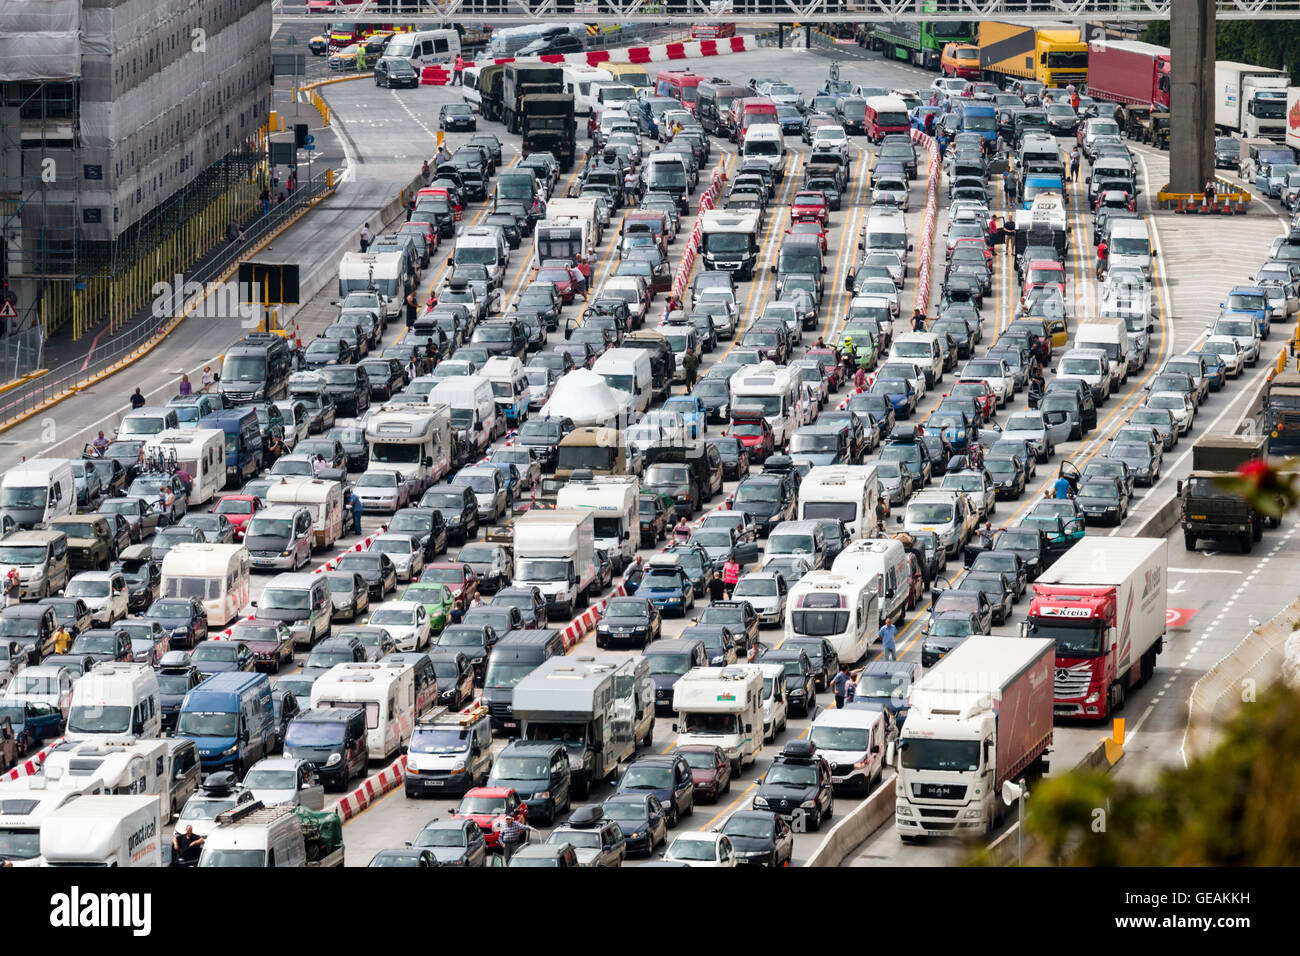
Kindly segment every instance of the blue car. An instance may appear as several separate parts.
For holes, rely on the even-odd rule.
[[[682,395],[669,398],[663,402],[661,409],[679,414],[690,431],[689,437],[693,439],[702,438],[706,430],[707,409],[702,398],[692,395]]]
[[[689,765],[683,755],[677,753],[641,757],[628,766],[619,781],[614,795],[651,793],[658,799],[667,814],[669,828],[675,827],[680,817],[692,812],[694,807],[694,779]]]
[[[926,423],[930,428],[939,428],[942,436],[952,448],[955,454],[965,454],[971,440],[976,434],[969,415],[963,411],[937,409],[929,418]]]
[[[636,596],[646,598],[664,613],[674,612],[684,616],[695,604],[695,593],[691,580],[677,558],[673,557],[667,560],[657,557],[648,565],[636,591]]]
[[[878,379],[868,391],[873,394],[883,394],[890,403],[898,418],[908,418],[915,405],[915,389],[906,379]]]
[[[1220,303],[1221,312],[1220,317],[1240,318],[1251,317],[1256,321],[1261,339],[1268,338],[1269,322],[1269,307],[1265,290],[1256,286],[1240,286],[1234,288],[1229,292],[1226,302]]]
[[[16,755],[20,757],[44,741],[62,736],[64,723],[61,709],[54,705],[17,699],[0,702],[0,725],[7,718],[16,743]]]
[[[936,125],[939,119],[944,113],[943,106],[938,106],[923,105],[912,109],[910,116],[910,124],[913,129],[924,132],[925,128],[925,123],[927,116],[934,115]]]

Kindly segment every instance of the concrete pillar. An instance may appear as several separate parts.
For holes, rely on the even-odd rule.
[[[1200,192],[1214,171],[1213,145],[1214,135],[1214,86],[1216,11],[1214,0],[1182,0],[1171,5],[1170,45],[1172,57],[1170,187],[1172,192]]]

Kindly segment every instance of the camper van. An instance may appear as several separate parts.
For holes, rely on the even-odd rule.
[[[346,298],[349,293],[373,291],[378,293],[384,322],[397,319],[405,296],[408,291],[406,281],[409,272],[405,254],[401,252],[381,252],[371,253],[345,252],[340,260],[338,286],[340,298]]]
[[[306,509],[311,516],[314,543],[317,548],[329,548],[343,535],[344,521],[343,487],[338,481],[292,476],[285,476],[269,486],[263,496],[267,506],[288,505]]]
[[[163,823],[169,822],[177,809],[171,798],[171,749],[168,741],[161,739],[143,739],[132,742],[86,741],[54,750],[46,756],[42,769],[50,787],[62,787],[64,782],[99,779],[106,793],[152,795],[158,798]]]
[[[8,468],[0,482],[0,513],[12,519],[18,529],[40,528],[56,517],[73,514],[76,509],[76,489],[70,461],[66,459],[34,458]]]
[[[740,774],[745,766],[754,762],[763,745],[763,698],[764,682],[761,666],[757,664],[738,664],[724,667],[695,667],[683,675],[673,687],[673,708],[677,716],[673,729],[677,734],[677,746],[704,744],[720,747],[731,763],[733,776]]]
[[[803,423],[803,402],[801,370],[796,366],[777,365],[771,361],[764,361],[755,365],[744,366],[730,377],[733,416],[741,409],[758,408],[772,429],[775,446],[781,447],[793,431]]]
[[[804,478],[799,489],[799,520],[838,519],[844,523],[852,538],[862,537],[873,526],[875,519],[874,507],[880,490],[875,465],[824,465],[812,467]]]
[[[493,356],[482,366],[481,375],[488,380],[492,388],[498,416],[504,418],[507,426],[517,426],[526,417],[530,399],[527,375],[523,364],[516,356]]]
[[[480,375],[450,377],[440,380],[427,396],[429,405],[438,404],[448,406],[450,426],[460,437],[462,445],[484,450],[505,430],[499,425],[491,383]]]
[[[431,392],[428,402],[389,402],[371,411],[366,421],[366,436],[370,450],[370,465],[397,471],[412,489],[412,499],[417,498],[427,487],[444,479],[451,469],[451,434],[454,412],[447,404],[435,400]],[[463,383],[474,377],[457,377],[443,382]],[[457,391],[454,387],[443,391]]]
[[[912,580],[910,559],[901,542],[894,539],[872,538],[853,541],[836,558],[831,569],[833,573],[853,581],[877,580],[879,620],[872,634],[887,621],[900,622],[909,604]]]
[[[371,761],[385,761],[391,759],[410,741],[417,717],[413,668],[394,668],[379,662],[349,662],[337,664],[315,680],[311,691],[311,708],[362,709],[366,716],[368,754]]]
[[[590,480],[571,480],[559,489],[556,504],[557,508],[579,510],[587,509],[593,512],[595,548],[605,549],[613,562],[617,574],[635,560],[640,533],[639,504],[640,483],[637,475],[625,476],[611,476]]]
[[[75,681],[65,737],[69,741],[146,738],[159,736],[161,732],[161,706],[159,685],[154,671],[146,664],[109,662],[100,664]]]
[[[160,595],[166,598],[200,598],[211,628],[223,627],[241,614],[250,601],[250,558],[248,549],[242,544],[225,544],[182,542],[167,551],[162,561]]]
[[[199,426],[189,430],[167,429],[149,438],[144,446],[147,458],[161,457],[164,462],[172,463],[189,474],[193,482],[188,499],[190,505],[202,504],[211,500],[226,484],[226,435],[224,430]]]
[[[18,867],[40,866],[44,861],[41,855],[40,830],[42,821],[57,809],[83,796],[102,794],[104,790],[103,784],[96,778],[87,779],[66,777],[55,786],[43,773],[24,777],[0,785],[0,843],[6,863]]]
[[[46,817],[41,826],[39,845],[40,854],[46,866],[113,867],[161,867],[163,838],[159,803],[156,797],[144,795],[104,795],[85,796],[65,803]]]
[[[784,624],[786,637],[819,637],[831,642],[841,663],[851,663],[861,660],[867,653],[880,625],[879,602],[879,583],[875,577],[848,577],[828,571],[811,571],[792,586],[789,593]]]
[[[574,94],[574,113],[578,116],[588,116],[596,109],[598,88],[601,82],[609,83],[613,81],[613,77],[608,70],[583,64],[565,64],[563,68],[564,91]]]

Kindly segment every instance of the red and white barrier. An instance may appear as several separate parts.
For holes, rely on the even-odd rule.
[[[344,822],[354,817],[380,797],[403,784],[407,757],[403,754],[389,766],[367,778],[349,794],[340,798],[334,808]]]
[[[693,58],[702,58],[748,52],[747,37],[738,36],[721,39],[692,41],[566,54],[552,54],[519,59],[512,57],[493,58],[476,61],[462,61],[465,67],[516,62],[538,62],[554,64],[584,64],[595,67],[608,63],[645,64],[676,61]],[[421,75],[421,85],[447,85],[451,79],[451,70],[446,66],[425,66]]]
[[[573,619],[561,632],[565,647],[566,653],[579,643],[585,635],[593,629],[601,618],[610,599],[627,595],[623,584],[619,584],[604,598]]]
[[[683,301],[687,284],[689,280],[702,238],[701,216],[705,212],[713,209],[726,181],[725,168],[721,164],[713,168],[709,184],[699,201],[696,219],[676,271],[670,293],[670,300],[679,303]]]
[[[19,763],[13,768],[8,771],[2,779],[6,781],[13,781],[23,777],[34,775],[38,772],[48,754],[65,742],[65,738],[59,738],[33,756]]]
[[[925,148],[929,156],[928,163],[927,190],[925,208],[922,221],[920,250],[918,256],[915,307],[928,315],[931,299],[932,260],[937,219],[939,185],[942,174],[941,159],[935,139],[919,130],[911,130],[912,140]]]

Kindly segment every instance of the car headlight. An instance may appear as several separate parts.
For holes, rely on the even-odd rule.
[[[768,801],[763,796],[756,796],[753,801],[754,808],[764,808],[768,807]]]
[[[338,753],[333,753],[328,758],[326,762],[326,766],[329,767],[336,765],[342,761],[342,755]]]
[[[533,795],[533,799],[549,799],[551,796],[549,790],[545,791],[538,792]]]
[[[221,752],[220,756],[224,758],[232,756],[236,754],[238,750],[238,744],[235,744]]]
[[[814,809],[816,805],[815,800],[808,800],[801,803],[800,806],[803,809]]]

